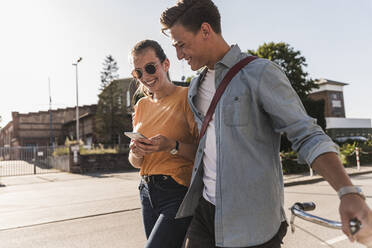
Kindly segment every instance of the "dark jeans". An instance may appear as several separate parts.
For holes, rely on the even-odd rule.
[[[193,220],[190,225],[185,239],[184,248],[215,248],[215,233],[214,226],[215,206],[206,200],[202,196],[194,214]],[[247,248],[281,248],[282,240],[286,234],[288,225],[287,222],[282,222],[278,232],[272,239],[265,243],[261,245],[246,247]]]
[[[148,182],[142,180],[139,186],[142,209],[143,221],[147,239],[146,248],[181,248],[187,229],[191,221],[191,217],[178,219],[174,218],[182,201],[187,191],[187,187],[181,185],[176,182],[169,176],[159,176],[161,175],[155,177],[155,179]]]

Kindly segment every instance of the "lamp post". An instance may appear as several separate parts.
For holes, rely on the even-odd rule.
[[[79,57],[79,59],[74,63],[71,65],[75,66],[76,70],[76,136],[78,143],[80,139],[79,132],[79,111],[78,94],[78,63],[81,62],[82,58],[83,57]]]

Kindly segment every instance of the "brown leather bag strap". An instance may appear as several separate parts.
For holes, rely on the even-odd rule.
[[[248,56],[240,61],[231,68],[227,73],[217,88],[215,93],[202,124],[201,131],[198,139],[198,143],[204,135],[208,126],[209,123],[212,119],[216,107],[218,102],[225,90],[228,85],[234,76],[245,66],[249,63],[257,58],[256,56]]]

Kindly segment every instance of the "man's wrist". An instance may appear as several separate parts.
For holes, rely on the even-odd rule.
[[[360,187],[354,186],[344,186],[339,189],[337,193],[340,199],[345,195],[350,194],[354,194],[358,195],[364,200],[366,199],[365,196],[362,191]]]

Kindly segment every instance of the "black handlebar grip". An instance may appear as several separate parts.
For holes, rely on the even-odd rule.
[[[311,211],[315,209],[316,207],[315,203],[313,202],[305,202],[301,203],[296,203],[296,204],[301,210],[306,211]]]

